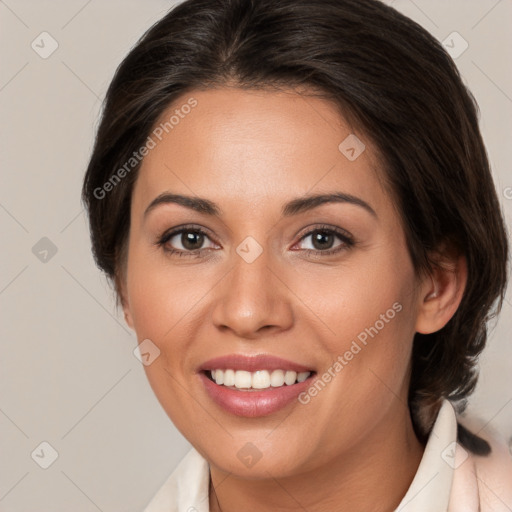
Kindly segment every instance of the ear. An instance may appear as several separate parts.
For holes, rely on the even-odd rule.
[[[467,265],[466,258],[461,254],[445,248],[442,252],[438,252],[433,259],[433,272],[423,278],[420,287],[420,293],[418,297],[418,313],[416,323],[416,332],[423,334],[431,334],[443,328],[455,314],[461,302],[467,281]]]
[[[128,326],[133,330],[134,330],[134,325],[133,320],[129,306],[128,306],[124,300],[122,302],[125,320]]]
[[[124,313],[124,317],[127,324],[130,328],[134,330],[134,324],[127,292],[126,287],[126,281],[122,278],[116,278],[116,286],[119,299]]]

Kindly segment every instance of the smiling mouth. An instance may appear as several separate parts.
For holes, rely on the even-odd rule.
[[[303,382],[317,373],[313,371],[298,372],[278,369],[272,370],[259,370],[252,372],[243,370],[225,369],[214,369],[212,370],[204,370],[204,373],[208,379],[220,386],[231,389],[241,391],[258,391],[286,387]]]

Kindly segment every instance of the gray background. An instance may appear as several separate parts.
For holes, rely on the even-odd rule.
[[[118,64],[141,34],[175,3],[170,1],[0,0],[0,81],[1,145],[0,222],[3,246],[0,273],[1,400],[0,405],[0,510],[12,512],[72,510],[76,512],[141,511],[190,447],[187,441],[177,432],[152,393],[142,367],[133,354],[137,341],[114,306],[113,294],[92,261],[86,219],[79,196],[84,171],[91,149],[102,98]],[[511,134],[512,114],[511,32],[512,0],[435,1],[417,0],[396,0],[388,2],[421,24],[442,42],[456,30],[470,46],[455,60],[465,80],[476,97],[481,110],[481,126],[509,227],[512,209]],[[509,298],[481,361],[481,380],[468,409],[479,418],[480,428],[495,429],[507,439],[512,435],[511,332],[511,303]],[[47,59],[39,55],[51,49],[52,39],[39,35],[46,30],[59,46]],[[51,449],[39,443],[48,442],[59,456],[46,470],[39,465],[51,462]],[[455,52],[463,50],[463,41],[452,38]]]

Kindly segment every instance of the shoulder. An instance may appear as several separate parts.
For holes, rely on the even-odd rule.
[[[460,465],[454,469],[453,495],[461,495],[476,494],[480,505],[481,512],[506,512],[512,510],[512,456],[506,439],[496,431],[487,426],[481,433],[476,426],[477,422],[473,419],[464,419],[460,421],[469,431],[476,432],[489,444],[491,449],[490,453],[486,455],[478,455],[465,450],[462,446],[458,446]]]
[[[496,435],[489,435],[485,437],[491,448],[491,453],[486,456],[471,455],[475,468],[475,475],[477,480],[480,497],[482,512],[491,511],[495,512],[512,510],[512,457],[508,446],[504,439]]]

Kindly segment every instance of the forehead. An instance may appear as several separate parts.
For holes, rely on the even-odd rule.
[[[133,200],[134,208],[142,208],[162,192],[170,191],[207,197],[218,203],[244,205],[248,208],[268,207],[274,201],[281,203],[287,199],[315,192],[341,191],[363,198],[377,207],[386,199],[380,184],[377,153],[371,142],[344,119],[335,105],[327,100],[290,91],[245,90],[234,88],[217,89],[192,91],[177,99],[162,115],[150,135],[155,145],[144,158],[135,187]]]

